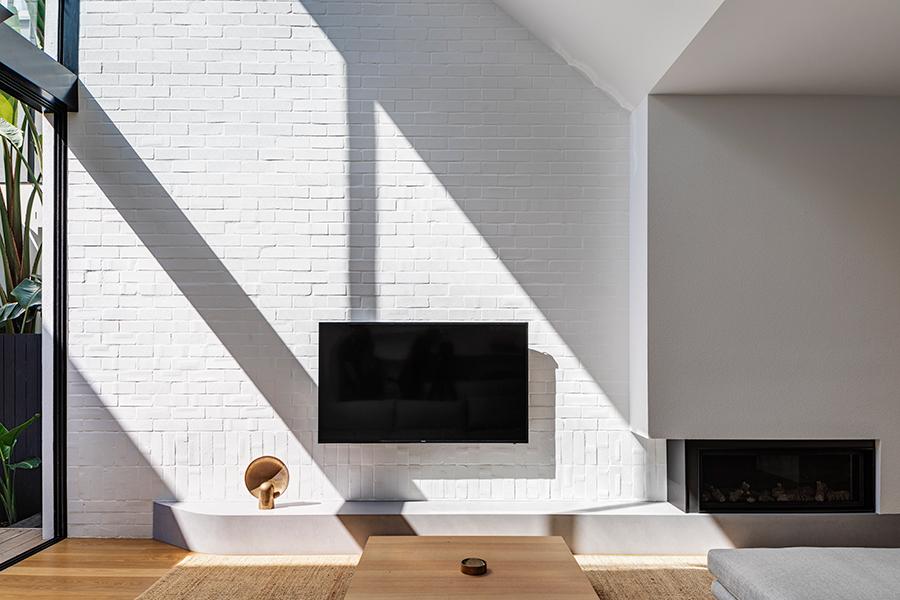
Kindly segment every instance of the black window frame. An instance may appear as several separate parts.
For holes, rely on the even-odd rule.
[[[66,455],[67,409],[67,329],[68,325],[67,258],[68,113],[78,110],[78,82],[79,0],[58,0],[57,61],[4,24],[0,24],[0,89],[14,96],[28,105],[53,117],[53,182],[52,199],[54,211],[53,242],[53,437],[54,537],[0,564],[2,570],[67,538],[67,460]]]

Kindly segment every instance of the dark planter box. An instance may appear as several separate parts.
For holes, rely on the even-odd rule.
[[[41,411],[41,334],[0,334],[0,416],[0,421],[8,428],[18,425]],[[40,512],[42,504],[41,483],[41,468],[31,470],[19,470],[16,474],[16,492],[18,519],[23,520]],[[41,424],[40,419],[21,434],[13,451],[13,462],[32,457],[41,457]],[[0,507],[0,519],[7,521],[4,511]]]

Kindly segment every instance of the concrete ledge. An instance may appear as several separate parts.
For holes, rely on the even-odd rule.
[[[252,500],[227,502],[155,502],[153,510],[153,538],[193,551],[220,554],[336,554],[359,553],[369,535],[562,535],[574,553],[655,554],[702,554],[713,548],[803,546],[855,546],[900,547],[900,515],[852,514],[752,515],[684,514],[666,502],[641,502],[592,505],[558,502],[359,502],[316,503],[288,502],[271,511],[259,511]]]

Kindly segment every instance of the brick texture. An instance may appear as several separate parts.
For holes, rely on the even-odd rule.
[[[653,498],[664,492],[664,458],[661,444],[632,436],[627,423],[628,114],[489,1],[220,0],[82,0],[82,107],[71,119],[70,260],[69,520],[75,536],[149,536],[152,498],[244,498],[242,469],[253,457],[267,452],[285,458],[293,473],[287,499],[410,499],[597,500]],[[418,320],[520,320],[530,322],[530,442],[526,445],[317,445],[316,439],[317,323],[345,319]]]

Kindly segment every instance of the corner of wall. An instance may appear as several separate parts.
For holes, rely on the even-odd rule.
[[[629,416],[632,431],[649,438],[648,387],[647,274],[647,253],[648,139],[648,101],[645,97],[630,115],[631,145],[629,191]]]

